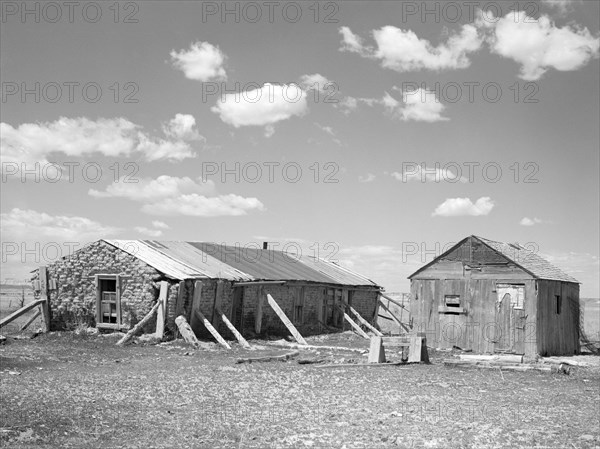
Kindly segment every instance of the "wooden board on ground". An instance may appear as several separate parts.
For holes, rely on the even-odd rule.
[[[278,316],[287,328],[298,343],[303,345],[307,345],[307,343],[279,306],[270,294],[267,294],[268,303]]]
[[[261,362],[280,361],[286,361],[291,359],[299,355],[299,351],[294,351],[292,352],[275,356],[269,356],[249,358],[240,358],[236,360],[236,364],[245,363]]]

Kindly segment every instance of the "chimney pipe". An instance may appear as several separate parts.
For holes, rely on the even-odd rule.
[[[268,242],[263,242],[263,250],[267,250],[268,248]]]

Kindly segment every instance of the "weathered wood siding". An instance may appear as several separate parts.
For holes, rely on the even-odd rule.
[[[538,350],[541,355],[567,355],[579,353],[580,349],[578,325],[579,321],[579,284],[546,280],[539,280],[538,285],[538,305],[537,330]],[[561,314],[556,313],[556,295],[562,297]]]

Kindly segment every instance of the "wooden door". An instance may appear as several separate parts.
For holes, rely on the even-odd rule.
[[[232,307],[231,314],[231,321],[238,331],[242,329],[243,303],[243,288],[238,287],[233,289]]]

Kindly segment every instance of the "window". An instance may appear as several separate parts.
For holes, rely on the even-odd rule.
[[[560,314],[561,313],[562,299],[560,295],[555,295],[555,308],[556,314]]]
[[[448,308],[459,308],[460,306],[460,295],[445,295],[445,306]]]
[[[500,283],[496,285],[497,299],[498,305],[502,302],[507,295],[509,295],[510,305],[515,309],[524,309],[524,294],[525,286],[522,284],[500,284]]]
[[[96,280],[97,292],[97,326],[100,327],[118,328],[121,324],[121,311],[119,285],[119,276],[113,275],[98,275]]]

